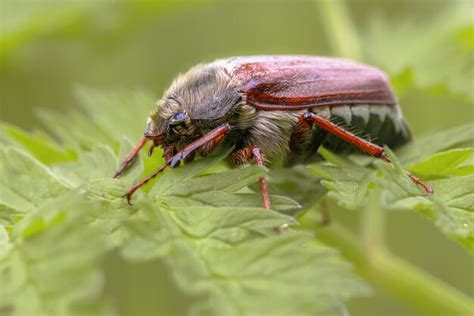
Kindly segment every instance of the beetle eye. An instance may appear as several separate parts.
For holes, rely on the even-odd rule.
[[[186,118],[186,114],[182,112],[179,112],[175,114],[171,117],[172,122],[173,121],[182,121]]]
[[[180,112],[173,114],[169,119],[169,125],[173,131],[175,133],[179,135],[183,135],[188,133],[189,124],[190,122],[189,118],[185,112]]]

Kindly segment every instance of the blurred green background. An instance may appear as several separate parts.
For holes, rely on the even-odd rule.
[[[473,94],[474,90],[474,3],[470,1],[377,1],[373,0],[337,2],[292,0],[284,1],[245,0],[241,1],[78,1],[0,0],[0,75],[1,119],[32,131],[40,126],[35,114],[39,109],[48,108],[64,111],[78,106],[73,92],[77,85],[108,90],[144,89],[153,92],[157,99],[174,77],[196,63],[235,55],[258,54],[306,54],[351,57],[379,66],[389,73],[403,110],[416,136],[474,120]],[[438,232],[418,214],[393,212],[388,219],[388,244],[393,252],[468,294],[474,294],[474,260],[461,247]],[[153,302],[156,306],[175,305],[179,302],[161,300],[154,295],[154,285],[147,272],[150,264],[126,267],[129,275],[121,275],[123,263],[118,257],[107,262],[110,289],[119,298],[123,295],[131,304],[119,308],[132,313],[142,310],[144,302]],[[376,289],[375,297],[353,300],[348,304],[352,315],[415,315],[414,311],[381,289]],[[356,229],[359,219],[354,213],[339,211],[334,215]],[[126,288],[142,288],[141,292],[129,292]],[[134,111],[118,107],[115,111]]]

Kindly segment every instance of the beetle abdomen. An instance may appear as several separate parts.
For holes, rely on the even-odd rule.
[[[341,106],[323,107],[317,107],[312,110],[314,113],[329,120],[343,128],[376,144],[381,145],[387,145],[394,148],[407,142],[411,139],[411,134],[398,106],[388,105],[339,105]],[[288,164],[293,164],[297,162],[309,162],[317,159],[317,150],[321,145],[330,150],[339,153],[343,153],[358,152],[352,146],[343,140],[322,130],[315,126],[312,130],[310,137],[303,144],[299,144],[292,149],[287,161]]]

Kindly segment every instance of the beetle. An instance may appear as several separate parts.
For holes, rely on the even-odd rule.
[[[156,110],[150,114],[144,135],[127,156],[117,170],[114,177],[119,176],[135,159],[145,144],[151,140],[150,155],[155,147],[160,146],[164,149],[165,164],[133,187],[125,195],[129,203],[134,192],[168,167],[177,167],[182,159],[187,163],[193,160],[196,153],[205,157],[219,146],[234,147],[227,160],[234,166],[252,161],[259,165],[264,165],[282,156],[285,165],[315,160],[318,147],[323,146],[337,152],[348,152],[355,148],[367,154],[390,162],[381,145],[396,147],[410,141],[411,134],[391,89],[387,75],[377,68],[353,61],[335,58],[308,56],[264,55],[235,57],[217,60],[211,63],[196,65],[184,74],[178,76],[157,103]],[[271,209],[267,180],[263,176],[258,181],[264,208]],[[407,171],[407,175],[414,182],[422,186],[430,195],[433,191],[430,186]]]

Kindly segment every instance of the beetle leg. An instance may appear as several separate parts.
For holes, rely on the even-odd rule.
[[[226,135],[224,134],[223,134],[219,136],[200,147],[198,151],[201,156],[206,156],[214,150],[224,139]]]
[[[170,160],[177,152],[178,151],[176,147],[177,146],[171,145],[164,149],[163,156],[164,157],[166,161]],[[177,163],[175,167],[178,167],[180,164],[181,163]]]
[[[433,190],[431,186],[428,184],[422,181],[417,177],[410,172],[408,171],[406,171],[407,176],[415,183],[418,185],[422,186],[427,193],[432,194],[433,194]]]
[[[167,162],[170,167],[172,167],[179,161],[186,158],[196,150],[209,142],[213,141],[217,138],[219,138],[223,135],[225,135],[229,132],[231,128],[229,124],[226,123],[212,130],[208,133],[200,138],[189,144],[176,154],[171,160]]]
[[[390,159],[386,155],[383,148],[364,139],[357,136],[352,133],[347,131],[326,119],[311,112],[306,112],[303,116],[308,122],[312,122],[322,129],[344,140],[352,145],[357,148],[370,155],[384,160],[390,163]],[[422,186],[428,194],[432,194],[433,191],[430,185],[421,181],[421,180],[412,174],[407,171],[407,176],[415,183]]]
[[[250,146],[245,148],[244,148],[235,152],[231,154],[230,158],[230,162],[235,165],[243,164],[251,160],[255,160],[256,164],[260,166],[264,166],[264,159],[262,154],[259,148],[254,146]],[[262,200],[264,208],[271,209],[271,205],[269,195],[267,179],[263,176],[259,178],[259,187]]]
[[[125,158],[118,168],[117,169],[113,177],[114,178],[116,178],[121,175],[128,166],[134,162],[140,151],[149,139],[145,137],[142,137],[137,143],[134,147]]]
[[[309,122],[303,115],[299,118],[298,122],[294,128],[292,133],[290,137],[289,148],[290,146],[290,152],[298,153],[302,151],[306,142],[311,138],[312,126],[312,122]]]
[[[138,183],[129,190],[123,197],[126,197],[129,204],[132,196],[138,189],[147,183],[154,178],[169,166],[173,168],[183,159],[185,159],[189,156],[191,156],[194,151],[202,146],[207,143],[214,140],[222,135],[226,135],[231,129],[230,125],[226,123],[210,131],[210,132],[186,146],[181,150],[167,160],[166,163],[161,166],[150,175]]]
[[[195,158],[195,153],[197,152],[193,152],[187,156],[184,160],[184,161],[186,164],[192,162]]]
[[[152,155],[155,147],[156,147],[154,143],[152,143],[147,152],[147,154],[150,158]]]

